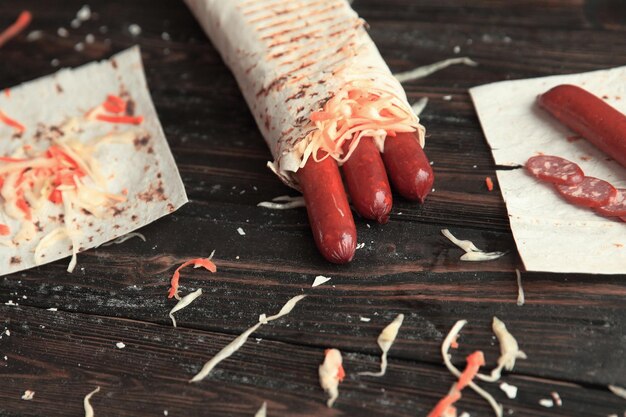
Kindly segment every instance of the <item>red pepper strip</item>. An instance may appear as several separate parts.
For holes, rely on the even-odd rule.
[[[197,259],[192,259],[185,262],[176,269],[171,279],[171,288],[169,289],[168,298],[172,298],[176,294],[178,290],[180,274],[180,270],[192,264],[194,265],[194,268],[202,267],[214,273],[216,272],[216,266],[211,260],[202,258],[195,258]]]
[[[6,236],[10,234],[10,230],[9,226],[8,226],[4,224],[0,224],[0,236]]]
[[[5,29],[0,35],[0,46],[1,48],[4,44],[17,35],[27,27],[32,19],[31,13],[27,11],[22,11],[19,16],[15,23]]]
[[[467,362],[467,366],[466,367],[459,377],[458,384],[458,389],[461,390],[467,386],[473,379],[478,372],[479,368],[485,365],[484,355],[482,351],[475,351],[466,358]]]
[[[16,130],[20,133],[24,132],[25,131],[25,127],[23,125],[16,121],[10,118],[5,114],[1,111],[0,112],[0,121]]]
[[[108,95],[106,100],[103,104],[103,106],[108,112],[115,113],[120,114],[118,113],[123,113],[126,111],[127,103],[126,101],[119,97],[114,95]]]
[[[455,386],[451,393],[442,398],[437,404],[433,410],[429,413],[427,417],[441,417],[448,409],[453,408],[452,404],[453,404],[461,398],[461,393]]]
[[[114,116],[98,114],[95,119],[102,121],[111,123],[128,124],[133,124],[137,125],[143,122],[143,116]]]

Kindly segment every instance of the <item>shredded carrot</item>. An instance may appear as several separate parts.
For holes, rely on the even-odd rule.
[[[32,218],[30,207],[26,201],[23,197],[19,197],[16,201],[16,206],[23,212],[26,219],[29,220]]]
[[[363,136],[370,136],[381,139],[401,133],[420,131],[418,135],[421,139],[423,129],[410,108],[406,108],[403,99],[384,87],[376,87],[371,80],[353,80],[347,84],[330,99],[325,103],[322,109],[311,112],[309,117],[311,122],[316,127],[306,137],[301,167],[305,165],[309,157],[317,160],[331,157],[340,162],[345,162],[352,154]],[[326,151],[321,153],[324,157],[318,158],[318,151]],[[349,143],[348,148],[343,148],[345,143]]]
[[[488,191],[492,191],[494,187],[492,179],[490,177],[486,177],[485,180],[485,181]]]
[[[343,379],[344,381],[346,375],[345,371],[342,364],[341,366],[340,364],[337,375],[337,380],[338,378],[339,382],[343,382]]]
[[[467,366],[466,367],[459,377],[458,385],[458,389],[461,390],[468,385],[473,379],[478,372],[479,368],[485,365],[484,355],[482,351],[475,351],[466,358],[467,362]]]
[[[4,91],[4,93],[7,98],[10,97],[10,88],[6,88]]]
[[[6,236],[10,234],[10,227],[5,224],[1,224],[0,222],[0,236]]]
[[[459,346],[459,344],[457,340],[458,336],[459,335],[455,336],[451,342],[450,347],[454,349],[457,349]]]
[[[98,120],[111,123],[126,124],[133,124],[137,125],[143,122],[143,116],[115,116],[99,114],[95,116]]]
[[[454,386],[450,393],[449,393],[439,401],[433,410],[429,413],[427,417],[440,417],[444,415],[450,409],[454,408],[453,404],[461,398],[461,392]]]
[[[485,364],[484,355],[482,351],[475,351],[466,358],[467,363],[466,367],[459,377],[458,382],[453,385],[449,393],[439,401],[435,407],[428,415],[428,417],[442,417],[454,409],[453,404],[461,398],[461,391],[470,384],[479,370],[479,368]],[[452,415],[456,415],[455,413],[451,413]]]
[[[206,258],[195,258],[187,261],[180,265],[175,271],[171,279],[171,286],[168,294],[168,298],[172,298],[178,293],[178,289],[180,276],[180,270],[188,266],[193,264],[195,268],[202,267],[214,273],[216,272],[216,266],[210,259]]]
[[[118,96],[109,94],[107,98],[103,104],[104,109],[109,112],[119,114],[125,112],[127,107],[127,102]]]
[[[15,158],[7,157],[0,157],[0,162],[22,162],[27,160],[25,159]]]
[[[63,202],[62,193],[60,190],[56,189],[55,189],[49,194],[48,199],[48,200],[55,204],[60,204]]]
[[[0,35],[0,48],[7,42],[11,39],[16,36],[28,26],[32,20],[32,16],[30,12],[26,11],[22,11],[15,22],[10,26],[5,29]]]
[[[0,122],[1,122],[13,128],[19,132],[20,133],[24,132],[25,131],[25,127],[23,125],[9,117],[1,111],[0,112]]]
[[[311,113],[310,117],[311,121],[316,122],[318,121],[329,120],[333,118],[333,115],[329,113],[321,111],[315,111]]]

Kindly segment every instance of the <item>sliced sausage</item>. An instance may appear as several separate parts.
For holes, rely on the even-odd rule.
[[[568,185],[573,185],[581,182],[584,178],[584,174],[581,168],[575,163],[560,157],[544,155],[538,155],[528,159],[525,165],[526,169],[535,177],[543,181],[557,184]]]
[[[353,259],[356,248],[357,235],[353,218],[336,161],[331,158],[327,158],[317,163],[311,156],[304,167],[295,172],[303,192],[310,224],[317,247],[323,256],[329,261],[335,263],[346,263]]]
[[[375,220],[382,224],[387,223],[392,206],[392,195],[384,164],[379,151],[371,137],[364,137],[359,142],[356,148],[349,158],[341,167],[352,203],[358,213],[365,218]],[[348,143],[345,148],[349,147]]]
[[[611,201],[608,205],[602,206],[595,209],[598,213],[608,217],[615,217],[626,216],[626,189],[622,188],[617,189],[617,194]]]
[[[383,157],[384,163],[394,188],[404,197],[410,200],[417,200],[423,203],[427,195],[432,188],[434,177],[432,168],[424,152],[416,138],[414,133],[397,133],[396,137],[387,137],[385,141]]]
[[[603,180],[596,178],[587,176],[579,183],[575,185],[555,185],[558,192],[567,200],[576,205],[586,207],[598,207],[605,206],[610,203],[617,194],[617,190],[609,183]]]
[[[603,151],[626,168],[626,116],[599,98],[579,87],[572,85],[560,85],[539,96],[538,103],[559,121]]]

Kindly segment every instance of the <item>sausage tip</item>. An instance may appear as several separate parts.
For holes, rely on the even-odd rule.
[[[424,203],[427,196],[432,189],[434,178],[432,170],[427,171],[420,169],[417,175],[416,182],[415,193],[416,193],[415,197],[420,203]]]
[[[434,180],[434,176],[432,168],[414,133],[399,133],[396,137],[385,141],[383,158],[390,178],[397,192],[405,198],[411,200],[416,200],[423,203],[431,190]]]
[[[356,240],[355,235],[348,233],[343,233],[335,243],[334,248],[324,245],[322,247],[327,250],[322,250],[322,253],[327,260],[333,263],[340,264],[344,264],[350,262],[354,257],[356,249]]]
[[[375,220],[381,224],[385,224],[388,222],[390,213],[392,208],[392,196],[390,192],[382,191],[377,191],[374,201],[369,208],[370,216],[367,217]]]

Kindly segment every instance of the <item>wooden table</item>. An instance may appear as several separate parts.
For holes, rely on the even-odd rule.
[[[0,339],[0,416],[82,416],[84,395],[99,385],[102,390],[92,398],[96,416],[252,416],[263,402],[268,401],[268,416],[425,416],[455,381],[443,366],[439,348],[444,336],[458,319],[469,320],[452,359],[462,368],[466,354],[482,348],[492,368],[499,352],[489,326],[494,315],[504,320],[528,356],[502,379],[520,388],[516,399],[508,399],[496,384],[483,384],[513,416],[623,416],[626,401],[608,392],[607,384],[626,385],[626,276],[522,273],[527,303],[518,308],[515,268],[521,268],[499,188],[488,193],[483,180],[496,170],[467,92],[468,87],[500,80],[580,72],[626,64],[626,7],[623,1],[553,0],[549,1],[355,0],[354,8],[371,24],[370,32],[393,71],[401,71],[454,56],[455,47],[481,64],[477,67],[455,66],[404,86],[412,102],[424,96],[430,100],[421,118],[429,131],[426,150],[435,165],[435,190],[422,207],[396,197],[391,221],[384,227],[358,219],[359,242],[366,244],[349,266],[328,265],[315,250],[304,209],[275,211],[255,207],[258,202],[292,192],[264,166],[270,155],[227,68],[181,1],[89,1],[94,17],[74,30],[69,24],[86,0],[54,1],[0,1],[0,27],[10,24],[22,8],[31,10],[35,19],[27,32],[0,49],[0,89],[54,72],[54,58],[63,66],[75,66],[107,56],[137,43],[141,46],[151,92],[191,201],[179,211],[140,230],[148,238],[83,252],[74,274],[65,273],[66,260],[0,278],[0,330],[11,330]],[[302,292],[310,295],[287,317],[260,328],[243,348],[198,385],[186,383],[208,358],[257,320],[258,313],[275,313],[287,299]],[[166,314],[174,303],[166,298],[168,281],[176,265],[189,258],[208,255],[215,248],[218,273],[185,269],[181,282],[184,291],[202,288],[206,293],[178,316],[179,328],[173,328]],[[347,375],[335,408],[327,409],[316,371],[327,347],[342,349]],[[407,317],[390,354],[390,367],[384,378],[360,377],[357,372],[378,368],[377,334],[400,312]],[[509,254],[495,262],[460,263],[461,252],[439,233],[443,227],[487,250],[508,250]],[[484,400],[468,391],[457,405],[472,416],[492,415]],[[538,404],[554,390],[561,395],[563,407],[545,408]],[[332,276],[331,282],[311,289],[315,275]],[[79,51],[74,48],[90,32],[96,40]],[[32,30],[44,31],[41,39],[28,42],[25,35]],[[33,401],[19,399],[26,389],[36,391]],[[130,35],[129,24],[139,24],[141,35]],[[60,26],[70,30],[67,38],[56,35]]]

